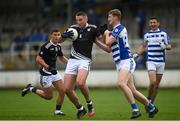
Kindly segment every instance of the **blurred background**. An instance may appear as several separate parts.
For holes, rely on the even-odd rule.
[[[110,9],[117,8],[122,11],[122,24],[125,25],[128,31],[129,39],[129,43],[133,52],[137,51],[138,46],[142,43],[143,33],[148,30],[148,17],[155,16],[159,18],[161,23],[161,27],[167,30],[171,40],[172,47],[173,49],[167,52],[166,69],[174,69],[179,71],[174,73],[179,73],[180,65],[180,39],[180,0],[158,0],[154,1],[150,0],[1,0],[0,3],[0,74],[3,75],[9,71],[17,72],[18,71],[36,71],[39,67],[35,62],[35,58],[40,47],[44,42],[48,40],[49,36],[49,32],[54,28],[58,28],[62,33],[66,28],[75,23],[74,16],[76,12],[82,10],[88,13],[89,23],[99,26],[107,22],[107,13]],[[94,45],[93,50],[93,57],[92,70],[115,70],[114,62],[113,61],[111,55],[104,52],[100,49]],[[70,41],[65,41],[62,45],[63,52],[68,58],[72,42]],[[144,55],[137,60],[137,69],[145,70],[145,62]],[[57,64],[58,69],[64,71],[65,65],[58,63]],[[8,77],[4,76],[3,77],[7,82]]]
[[[62,109],[68,116],[62,117],[52,115],[54,110],[56,96],[58,95],[56,90],[53,101],[44,101],[35,95],[31,94],[24,98],[21,97],[21,90],[29,83],[35,86],[40,86],[37,81],[39,65],[35,63],[35,58],[41,45],[49,39],[49,33],[53,28],[57,28],[62,32],[66,30],[70,25],[75,23],[74,18],[75,12],[82,10],[88,13],[89,23],[99,26],[107,22],[107,13],[110,9],[119,8],[122,12],[122,24],[128,29],[129,43],[133,52],[136,52],[143,39],[143,33],[148,30],[148,21],[149,17],[154,16],[158,17],[161,23],[161,27],[167,30],[171,40],[172,50],[167,51],[166,68],[161,82],[156,104],[160,110],[157,116],[152,120],[171,120],[173,119],[180,120],[180,105],[177,103],[180,102],[180,29],[180,0],[0,0],[0,120],[27,120],[70,120],[75,120],[75,109],[68,99],[66,97]],[[90,88],[91,95],[98,113],[93,119],[98,120],[119,120],[121,119],[128,120],[130,115],[129,110],[129,106],[122,92],[116,89],[117,83],[117,74],[114,63],[111,56],[94,45],[93,50],[93,59],[92,68],[88,77],[87,83]],[[147,71],[145,67],[145,54],[137,59],[137,68],[134,74],[135,83],[138,88],[143,87],[140,91],[147,96],[147,89],[149,82]],[[63,52],[68,58],[72,42],[67,40],[62,45]],[[57,62],[57,66],[62,76],[64,75],[64,70],[66,65]],[[143,105],[138,105],[142,110],[143,116],[139,119],[150,120],[145,113]],[[82,97],[79,90],[77,91],[83,104],[86,105],[85,101]],[[83,119],[89,119],[87,116]]]

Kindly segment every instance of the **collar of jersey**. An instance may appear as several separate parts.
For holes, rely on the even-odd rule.
[[[117,25],[112,28],[114,29],[118,26],[122,24],[117,24]]]
[[[78,25],[79,28],[83,29],[89,26],[88,22],[87,24],[86,22],[86,26],[82,28]]]
[[[150,32],[157,32],[161,30],[158,28],[155,30],[150,30]]]
[[[57,44],[55,44],[51,41],[53,40],[50,40],[50,43],[55,46],[57,46]]]

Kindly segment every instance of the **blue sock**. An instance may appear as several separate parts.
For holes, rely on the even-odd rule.
[[[131,107],[133,111],[138,111],[140,109],[138,109],[136,104],[134,102],[133,104],[132,102]]]
[[[151,103],[149,103],[147,107],[149,109],[147,110],[151,112],[151,110],[152,110],[156,107]]]

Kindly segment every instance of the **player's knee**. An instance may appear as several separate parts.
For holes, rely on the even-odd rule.
[[[120,88],[124,88],[126,85],[123,81],[119,81],[118,84],[118,85]]]
[[[67,86],[64,90],[65,93],[67,94],[71,93],[72,89],[68,87]]]
[[[78,87],[83,88],[85,87],[85,83],[83,82],[77,82]]]

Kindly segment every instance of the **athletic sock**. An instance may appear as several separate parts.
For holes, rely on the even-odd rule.
[[[61,105],[56,105],[56,110],[61,110]]]
[[[30,87],[30,91],[35,93],[37,89],[36,87]]]
[[[90,100],[85,102],[89,105],[93,104],[92,103],[92,101]]]
[[[82,106],[79,106],[78,110],[80,111],[84,109],[85,108],[81,105]]]
[[[147,107],[148,111],[151,112],[155,109],[155,108],[154,104],[150,103],[149,103]]]
[[[132,110],[135,111],[139,111],[139,110],[136,104],[134,103],[132,103],[131,106]]]

